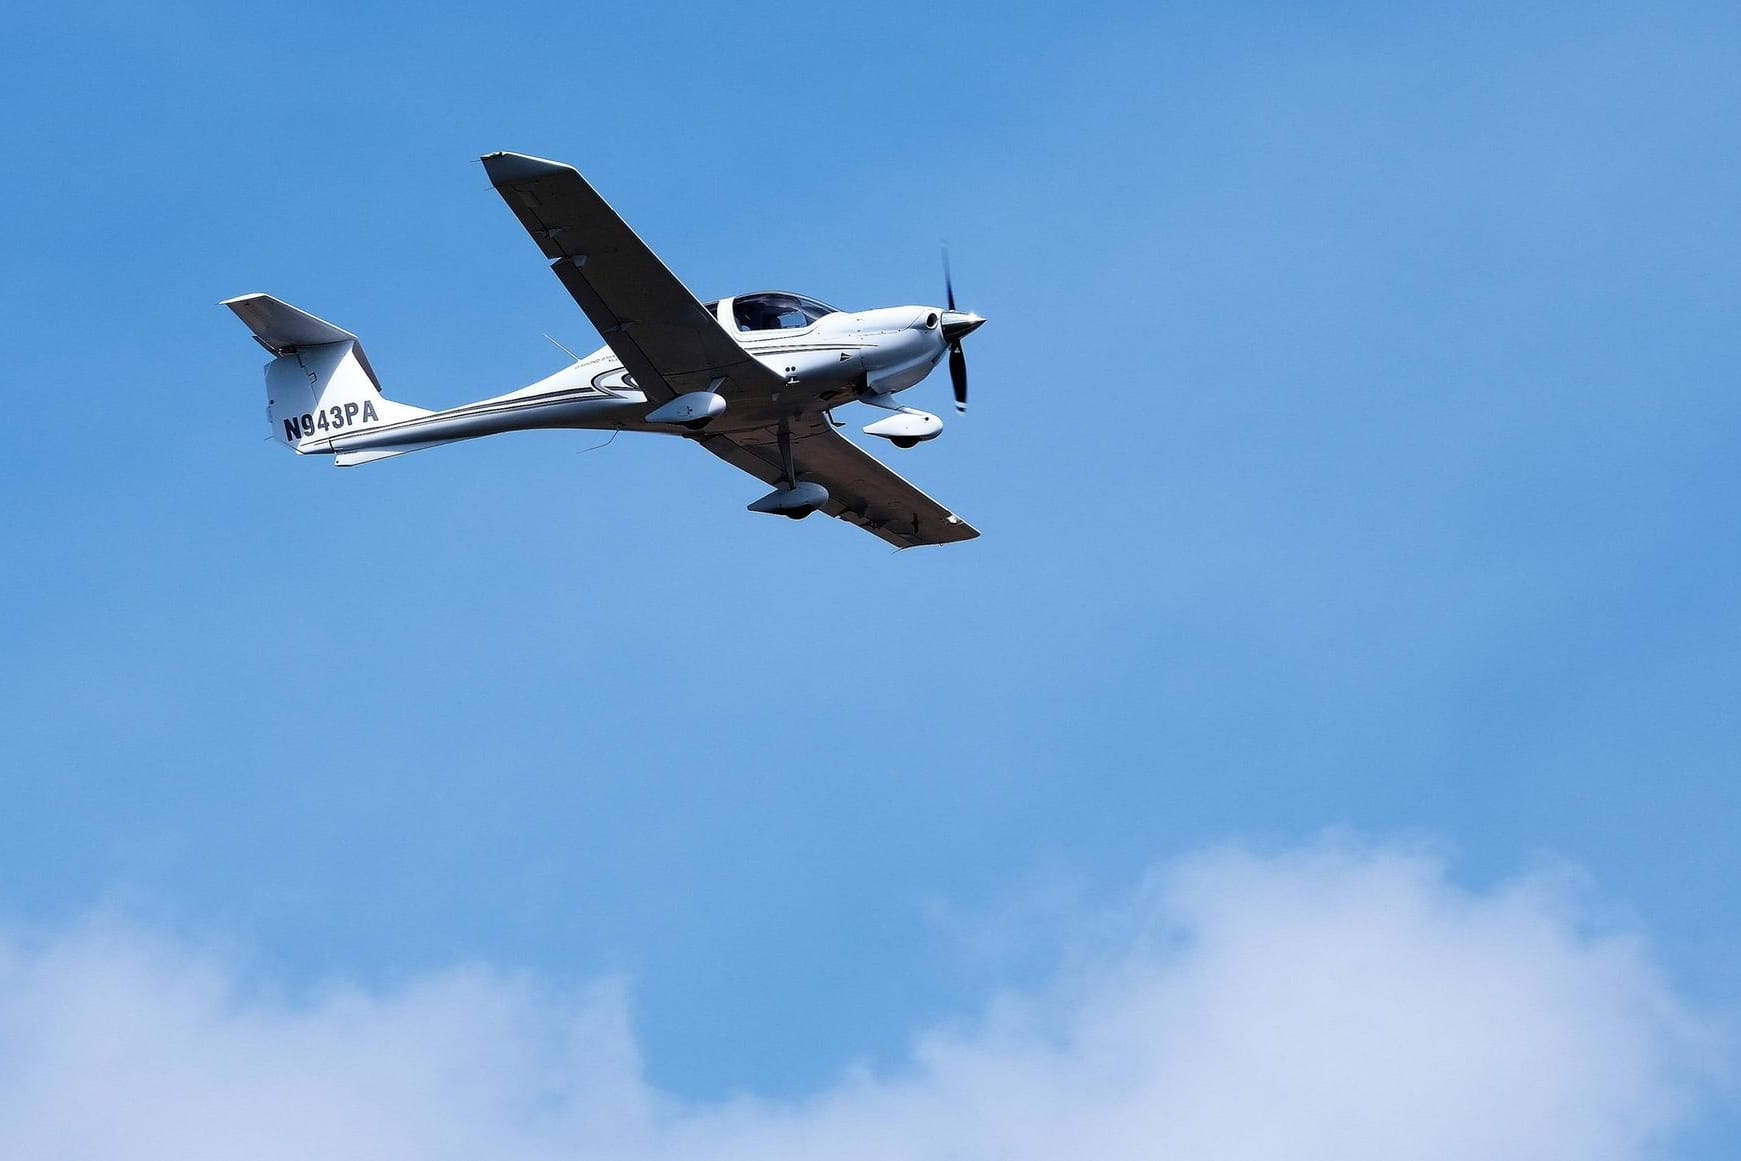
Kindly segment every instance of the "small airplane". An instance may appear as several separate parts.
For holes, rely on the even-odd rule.
[[[897,402],[895,394],[921,382],[947,353],[958,411],[965,410],[967,381],[962,339],[986,320],[958,309],[946,262],[947,306],[897,306],[850,313],[786,291],[749,294],[700,303],[573,167],[523,154],[496,151],[481,158],[492,184],[546,255],[554,272],[605,340],[606,346],[541,380],[507,394],[436,412],[388,400],[356,336],[264,293],[224,301],[274,358],[265,368],[272,438],[300,454],[332,454],[340,467],[360,464],[447,443],[515,430],[550,428],[644,431],[682,436],[774,488],[747,508],[800,520],[816,510],[864,528],[897,548],[971,540],[978,531],[840,435],[831,409],[854,400],[890,413],[862,429],[904,448],[935,438],[944,426],[937,416]]]

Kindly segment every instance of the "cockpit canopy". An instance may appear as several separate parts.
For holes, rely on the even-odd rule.
[[[806,328],[828,314],[837,313],[835,308],[810,298],[788,293],[760,293],[736,297],[731,306],[737,330],[741,332]]]

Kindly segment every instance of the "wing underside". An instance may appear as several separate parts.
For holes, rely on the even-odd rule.
[[[798,480],[819,483],[831,496],[823,512],[863,528],[898,548],[964,541],[978,536],[978,531],[828,426],[821,417],[812,416],[792,427],[792,453]],[[778,444],[778,429],[771,425],[763,428],[703,434],[695,441],[720,458],[771,485],[779,485],[784,475]]]

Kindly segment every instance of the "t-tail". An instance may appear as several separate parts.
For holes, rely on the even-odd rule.
[[[274,440],[300,454],[334,453],[334,440],[431,414],[426,410],[387,399],[356,335],[265,294],[250,294],[223,301],[250,329],[258,342],[275,357],[266,367],[269,424]],[[337,452],[337,462],[342,466],[400,454],[428,443],[365,451]]]

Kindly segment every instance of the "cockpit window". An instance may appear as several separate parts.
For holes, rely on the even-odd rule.
[[[755,331],[805,328],[828,314],[836,313],[834,309],[816,300],[797,295],[780,293],[766,293],[737,297],[732,305],[738,331]]]
[[[717,319],[718,312],[719,300],[713,301],[702,304],[704,309],[709,316]]]

